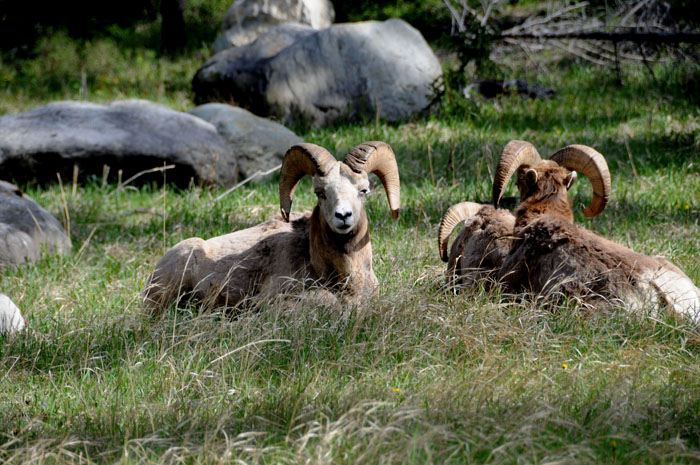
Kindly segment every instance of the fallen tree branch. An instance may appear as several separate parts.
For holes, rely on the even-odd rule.
[[[618,42],[626,42],[643,43],[650,42],[657,43],[676,44],[681,43],[700,44],[700,33],[696,32],[610,32],[598,31],[588,32],[583,31],[579,32],[531,33],[505,33],[500,36],[501,39],[530,40],[568,39],[591,40],[596,40]]]
[[[534,16],[529,18],[522,24],[511,29],[509,33],[516,34],[522,30],[531,30],[540,26],[544,26],[552,23],[554,19],[561,18],[570,18],[570,16],[574,11],[579,11],[589,4],[586,2],[579,2],[579,3],[557,10],[544,17],[540,17]]]

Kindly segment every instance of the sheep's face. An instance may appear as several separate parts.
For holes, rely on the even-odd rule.
[[[567,200],[567,193],[573,184],[576,178],[576,173],[565,168],[553,161],[549,160],[544,160],[534,166],[522,165],[517,172],[517,184],[520,194],[520,198],[521,202],[531,198],[536,201],[553,200],[562,197]]]
[[[369,191],[369,181],[366,173],[356,173],[343,163],[336,163],[326,176],[313,176],[313,187],[318,199],[318,205],[321,214],[325,221],[334,232],[341,234],[351,233],[360,223],[365,214],[364,207],[364,200]]]

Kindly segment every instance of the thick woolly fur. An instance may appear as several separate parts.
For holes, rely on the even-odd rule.
[[[469,285],[477,279],[493,276],[502,283],[507,291],[516,293],[527,291],[542,295],[579,297],[592,308],[620,304],[635,309],[656,307],[665,305],[679,315],[696,320],[700,319],[700,291],[680,269],[662,257],[649,257],[606,239],[574,224],[567,193],[572,181],[571,172],[551,161],[543,161],[534,167],[520,167],[517,172],[517,182],[521,195],[521,202],[512,214],[485,206],[475,215],[465,220],[463,228],[452,246],[447,271],[450,281]]]
[[[499,277],[510,291],[530,290],[539,294],[559,294],[582,297],[587,302],[598,306],[609,303],[626,305],[636,309],[649,305],[666,304],[678,313],[696,319],[700,316],[700,292],[682,271],[663,258],[642,255],[553,215],[545,213],[527,223],[521,223],[517,217],[514,233],[516,240],[513,247],[500,267]]]
[[[453,243],[450,250],[447,271],[448,279],[451,284],[467,286],[471,286],[482,281],[486,284],[493,282],[497,279],[497,272],[512,247],[515,218],[509,211],[494,208],[485,204],[477,213],[464,221],[462,229]]]
[[[355,173],[346,165],[338,162],[326,176],[313,175],[313,185],[319,201],[313,212],[292,213],[289,223],[279,216],[257,226],[207,240],[192,238],[183,241],[171,248],[159,261],[144,290],[144,305],[153,308],[160,308],[183,299],[192,299],[216,306],[236,306],[248,297],[256,295],[275,296],[305,285],[321,286],[351,300],[376,293],[378,282],[372,268],[372,254],[367,217],[364,206],[364,200],[369,188],[367,173]]]

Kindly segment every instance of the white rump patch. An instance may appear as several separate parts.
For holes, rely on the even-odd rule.
[[[649,271],[643,276],[643,280],[648,281],[655,289],[669,306],[676,312],[683,317],[689,318],[695,322],[700,321],[700,291],[687,276],[672,269],[662,267],[656,271]]]

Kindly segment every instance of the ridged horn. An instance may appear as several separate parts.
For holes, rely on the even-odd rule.
[[[595,217],[603,211],[609,200],[611,192],[611,178],[608,166],[604,156],[591,147],[584,145],[570,145],[556,152],[550,159],[571,171],[576,171],[585,175],[591,183],[593,188],[593,198],[590,206],[586,208],[582,206],[583,213],[585,217],[590,218]]]
[[[505,187],[515,171],[523,164],[532,166],[541,161],[541,157],[533,145],[529,142],[517,140],[511,140],[504,148],[498,162],[494,178],[492,193],[492,199],[494,207],[498,207]]]
[[[344,159],[344,163],[350,167],[354,172],[360,172],[373,173],[377,175],[384,186],[393,219],[397,220],[400,207],[400,185],[399,172],[395,155],[391,147],[384,142],[378,141],[370,141],[360,144],[351,150]]]
[[[484,206],[473,202],[462,202],[451,207],[446,211],[441,220],[438,231],[438,245],[441,259],[445,262],[448,262],[448,243],[449,237],[457,224],[474,215]]]
[[[337,160],[324,148],[314,144],[308,143],[301,143],[291,147],[287,152],[284,157],[280,174],[279,187],[281,213],[285,221],[289,221],[292,199],[297,186],[301,178],[306,175],[314,175],[318,174],[322,176],[326,175],[330,169]]]

